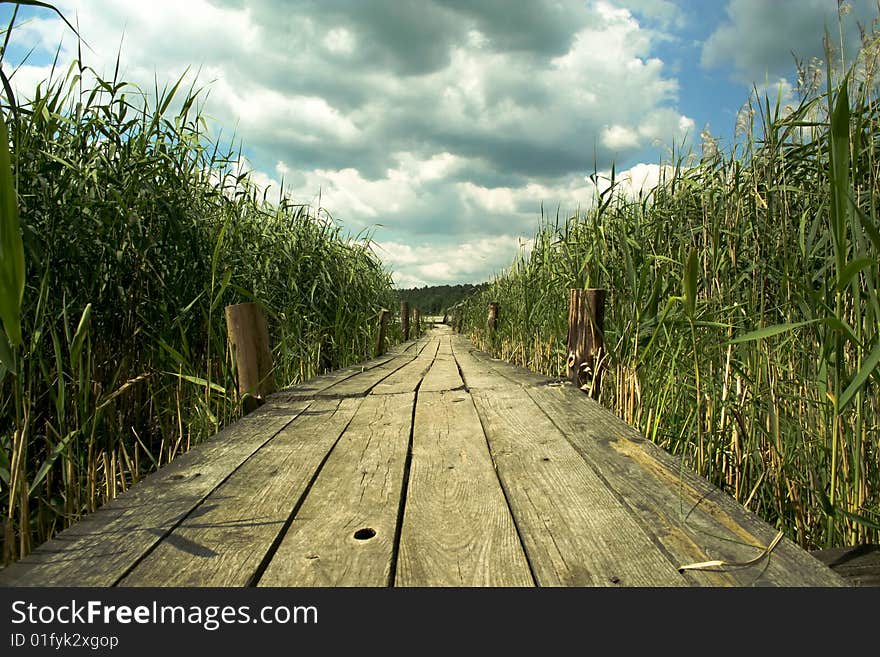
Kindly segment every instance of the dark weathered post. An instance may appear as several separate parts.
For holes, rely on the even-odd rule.
[[[490,302],[488,308],[488,315],[487,324],[490,336],[496,332],[500,305],[496,302]]]
[[[239,394],[244,398],[243,407],[246,413],[251,412],[263,402],[265,396],[275,390],[272,373],[273,365],[265,314],[258,303],[243,303],[226,307],[225,311],[228,339],[233,360],[237,369]]]
[[[404,341],[408,341],[410,332],[409,311],[409,303],[404,301],[405,302],[401,302],[400,311],[400,315],[401,327]]]
[[[375,355],[378,356],[382,355],[385,351],[388,317],[389,311],[386,309],[382,309],[379,314],[377,342]]]
[[[421,316],[420,309],[416,308],[413,311],[414,337],[418,337],[421,332]]]
[[[567,374],[573,383],[586,391],[596,400],[599,396],[602,373],[605,367],[604,356],[604,341],[603,336],[606,293],[605,289],[571,289],[570,296],[567,348]]]

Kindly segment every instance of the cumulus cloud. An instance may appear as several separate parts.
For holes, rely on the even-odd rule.
[[[528,247],[528,241],[517,235],[500,235],[495,237],[452,243],[429,243],[413,244],[390,241],[382,244],[378,250],[381,256],[393,268],[395,284],[399,287],[421,287],[428,284],[454,284],[462,282],[487,280],[491,275],[499,273],[511,266],[518,251]]]
[[[790,71],[793,66],[793,53],[804,62],[811,57],[824,57],[822,39],[826,26],[836,42],[838,33],[838,3],[827,0],[730,0],[726,10],[727,20],[714,31],[705,42],[702,49],[701,62],[706,67],[731,67],[738,78],[748,84],[777,77]],[[849,8],[842,17],[844,39],[850,52],[854,52],[860,43],[858,23],[868,24],[876,13],[876,5],[873,1],[858,0],[844,4]]]
[[[187,68],[208,86],[207,110],[215,130],[235,131],[257,171],[253,180],[275,186],[282,177],[297,200],[318,200],[354,233],[377,225],[375,238],[399,256],[405,245],[424,245],[423,257],[432,242],[483,254],[471,270],[435,259],[420,265],[398,256],[401,279],[446,281],[456,274],[474,280],[486,278],[500,259],[479,249],[515,249],[515,235],[531,235],[541,206],[571,208],[590,204],[593,190],[584,178],[589,171],[610,169],[611,161],[629,162],[654,148],[693,133],[694,120],[678,110],[678,83],[654,49],[661,32],[680,22],[682,13],[668,0],[629,2],[614,0],[540,0],[524,3],[501,0],[375,0],[368,3],[343,0],[155,0],[149,4],[96,0],[57,0],[66,15],[77,16],[86,42],[85,63],[111,75],[121,41],[122,77],[151,90],[154,80],[173,83]],[[42,13],[17,30],[14,39],[38,45],[38,52],[52,53],[65,31],[50,13]],[[43,69],[39,62],[18,72],[21,85],[32,83]],[[62,64],[77,55],[69,33],[62,49]]]

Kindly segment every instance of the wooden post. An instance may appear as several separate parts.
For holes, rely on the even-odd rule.
[[[237,368],[239,393],[244,398],[243,407],[247,414],[263,403],[264,397],[275,390],[272,374],[273,366],[265,315],[258,303],[243,303],[226,307],[225,311],[228,339],[233,360]]]
[[[488,318],[487,323],[490,336],[496,332],[500,306],[497,302],[490,302],[488,308]]]
[[[602,373],[605,368],[604,355],[604,340],[603,336],[606,293],[605,289],[570,289],[570,301],[567,346],[568,355],[567,362],[567,374],[574,384],[588,392],[593,399],[598,399],[600,390]]]
[[[403,335],[403,340],[405,341],[409,340],[410,325],[409,318],[409,303],[404,301],[405,302],[401,302],[400,311],[400,315],[401,327]]]
[[[377,343],[375,355],[378,356],[382,355],[385,351],[388,317],[389,311],[386,309],[382,309],[379,314]]]
[[[416,308],[413,312],[414,337],[418,337],[421,332],[421,318],[420,309]]]

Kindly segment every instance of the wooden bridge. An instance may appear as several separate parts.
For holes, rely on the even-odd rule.
[[[576,388],[490,358],[444,326],[366,363],[329,374],[272,395],[263,406],[149,477],[0,574],[0,585],[100,586],[812,586],[846,585],[841,577],[698,476]]]

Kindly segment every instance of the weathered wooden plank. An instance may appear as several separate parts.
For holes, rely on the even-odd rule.
[[[469,390],[489,390],[500,387],[508,387],[510,382],[499,377],[497,372],[493,371],[489,364],[478,359],[472,353],[473,347],[467,339],[457,334],[451,340],[451,348],[465,384]]]
[[[414,352],[422,347],[424,343],[424,339],[420,339],[416,340],[411,340],[397,344],[389,350],[389,352],[399,354]]]
[[[448,326],[433,330],[441,336],[437,353],[430,369],[422,381],[420,392],[430,392],[452,390],[456,390],[465,386],[460,374],[452,352],[450,335],[451,331]]]
[[[337,370],[332,372],[314,377],[308,380],[272,394],[268,398],[284,401],[299,399],[312,399],[318,394],[336,384],[390,362],[399,355],[391,352],[362,363]]]
[[[321,470],[259,582],[259,586],[387,586],[390,582],[406,460],[410,441],[414,393],[397,395],[371,395],[365,398],[358,411]]]
[[[192,512],[120,583],[124,586],[247,586],[255,576],[262,561],[293,512],[321,464],[354,415],[361,402],[360,398],[337,400],[318,400],[248,459],[229,479],[216,489]]]
[[[469,389],[490,389],[509,386],[511,383],[522,386],[545,385],[559,381],[498,359],[493,358],[483,352],[476,350],[468,339],[460,335],[451,336],[453,354],[461,365],[465,376],[465,383]]]
[[[396,586],[533,586],[534,582],[505,499],[470,395],[464,391],[446,392],[420,392],[417,399],[410,470],[395,582]]]
[[[509,385],[505,388],[473,391],[473,397],[488,440],[491,453],[538,585],[585,586],[683,586],[687,581],[621,502],[574,449],[522,387]]]
[[[397,370],[372,388],[371,394],[399,394],[415,391],[433,363],[439,342],[437,338],[428,341],[426,345],[417,358]]]
[[[679,565],[715,560],[745,562],[760,554],[760,547],[770,545],[777,532],[725,493],[686,467],[680,461],[640,435],[638,431],[570,385],[552,385],[553,379],[523,372],[522,368],[490,358],[481,352],[470,350],[469,355],[484,369],[486,378],[495,373],[527,390],[592,467],[630,508],[643,526]],[[721,572],[687,571],[686,576],[696,584],[713,585],[838,586],[845,583],[788,539],[783,539],[769,557],[748,568],[728,568]]]
[[[643,437],[632,427],[573,387],[567,385],[560,388],[532,388],[527,391],[550,416],[581,454],[635,512],[647,530],[653,532],[680,564],[718,560],[729,562],[745,562],[760,554],[762,547],[771,544],[777,532],[722,491],[686,467],[680,461]],[[769,557],[748,568],[727,569],[725,573],[689,572],[693,577],[718,586],[720,575],[739,585],[832,586],[843,583],[834,574],[788,539],[783,539]]]
[[[811,554],[834,571],[852,585],[862,587],[880,587],[880,545],[872,544],[862,544],[864,545],[835,548],[813,551]]]
[[[286,401],[301,399],[312,399],[332,386],[362,374],[377,367],[388,364],[396,357],[401,356],[419,349],[424,345],[419,341],[412,341],[404,343],[400,343],[386,350],[384,354],[363,362],[313,377],[308,380],[286,388],[269,396],[277,400]]]
[[[30,555],[0,571],[0,586],[112,586],[124,576],[126,572],[242,463],[308,406],[308,402],[293,402],[288,404],[268,403],[146,478],[115,499],[38,548]]]
[[[321,391],[317,396],[337,397],[364,396],[378,384],[419,357],[427,345],[427,341],[419,341],[413,348],[405,353],[397,355],[389,361],[358,375],[346,379]]]
[[[728,516],[722,523],[695,503],[676,480],[679,473],[673,478],[659,473],[669,473],[664,467],[627,455],[632,450],[615,448],[615,444],[625,440],[634,444],[643,440],[634,430],[575,388],[567,386],[556,388],[532,388],[527,391],[552,419],[581,455],[632,511],[647,533],[652,534],[679,566],[719,559],[731,562],[745,562],[760,554],[758,539],[738,526]],[[698,585],[723,586],[765,584],[773,582],[767,561],[763,560],[752,567],[721,572],[705,571],[687,571],[684,575]]]

